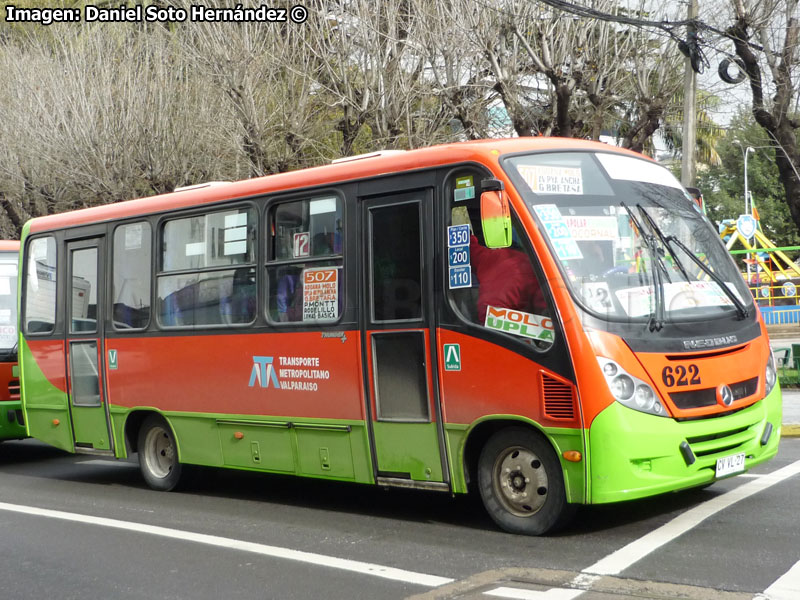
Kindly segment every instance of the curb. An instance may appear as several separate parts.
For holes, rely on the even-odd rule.
[[[800,424],[783,424],[781,430],[781,438],[792,437],[800,437]]]

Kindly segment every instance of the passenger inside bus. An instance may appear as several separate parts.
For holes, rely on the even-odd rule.
[[[542,314],[548,310],[541,287],[538,282],[530,261],[518,242],[512,242],[512,247],[491,249],[480,244],[477,238],[473,233],[470,237],[470,259],[479,283],[477,303],[477,317],[480,324],[484,323],[488,306],[511,309],[536,314]]]

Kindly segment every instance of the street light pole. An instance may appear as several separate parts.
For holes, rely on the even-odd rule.
[[[745,214],[751,214],[752,208],[750,205],[749,200],[748,178],[747,171],[748,155],[750,152],[754,152],[754,147],[748,146],[744,151],[744,198]]]

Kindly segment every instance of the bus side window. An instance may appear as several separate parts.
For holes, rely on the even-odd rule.
[[[24,310],[25,321],[24,325],[26,333],[50,333],[54,331],[56,318],[57,249],[54,236],[33,239],[29,244]]]
[[[280,203],[270,208],[269,214],[268,265],[268,312],[270,321],[280,323],[312,322],[317,323],[336,323],[342,314],[343,298],[343,201],[335,195],[324,196]]]
[[[167,221],[161,229],[160,240],[160,271],[157,278],[157,311],[159,324],[169,327],[215,325],[232,325],[252,323],[257,316],[255,279],[256,247],[255,242],[257,221],[256,212],[250,207],[237,207]]]
[[[141,329],[147,327],[150,319],[151,298],[151,226],[147,221],[119,226],[114,232],[113,249],[113,298],[112,302],[113,314],[113,327],[118,330]]]
[[[509,334],[540,349],[546,349],[552,344],[553,338],[552,310],[545,296],[543,283],[537,275],[534,265],[535,258],[525,240],[525,235],[519,220],[512,213],[512,245],[508,248],[489,249],[483,244],[482,237],[478,193],[466,193],[458,185],[469,177],[478,185],[479,175],[456,174],[450,187],[450,226],[468,225],[470,229],[468,252],[461,251],[455,261],[449,258],[448,268],[452,270],[451,262],[462,263],[467,260],[471,278],[471,286],[458,288],[451,279],[448,285],[448,294],[451,304],[464,319],[475,324]]]

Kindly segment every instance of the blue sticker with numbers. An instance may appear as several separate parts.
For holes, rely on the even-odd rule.
[[[449,289],[463,288],[472,287],[470,255],[469,242],[470,244],[470,234],[469,225],[454,225],[448,227],[448,251]]]
[[[470,236],[469,225],[454,225],[448,227],[448,247],[468,245],[470,240]]]
[[[472,283],[471,276],[471,266],[464,266],[462,267],[450,267],[449,272],[449,286],[451,289],[471,287]]]
[[[544,204],[533,206],[534,210],[541,221],[550,240],[558,258],[562,260],[582,259],[583,257],[579,247],[573,238],[570,229],[566,224],[557,206],[553,204]]]
[[[463,246],[456,246],[448,248],[448,264],[450,267],[463,266],[470,266],[470,252],[468,244]]]

